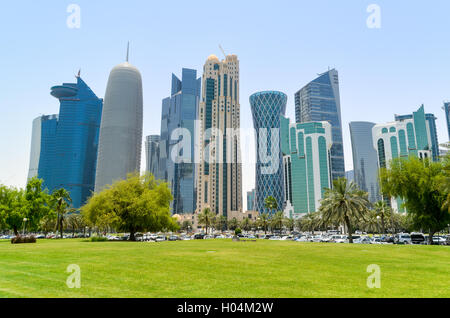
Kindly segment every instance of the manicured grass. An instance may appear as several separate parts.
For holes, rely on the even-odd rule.
[[[154,243],[138,242],[86,242],[82,240],[39,240],[36,244],[13,245],[6,241],[0,242],[0,297],[233,297],[242,298],[253,297],[450,297],[450,246],[416,246],[321,244],[284,241],[231,242],[231,240],[204,240]],[[70,289],[65,285],[68,274],[65,270],[69,264],[78,264],[81,269],[81,289]],[[365,283],[369,274],[365,271],[370,263],[381,266],[381,289],[369,289]]]

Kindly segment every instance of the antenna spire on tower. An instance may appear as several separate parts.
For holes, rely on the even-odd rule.
[[[129,62],[129,42],[128,40],[127,49],[126,62]]]

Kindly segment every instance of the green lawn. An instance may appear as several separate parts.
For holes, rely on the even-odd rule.
[[[37,244],[13,245],[6,241],[0,241],[0,297],[234,297],[239,298],[244,297],[450,297],[450,246],[416,246],[321,244],[283,241],[232,242],[228,240],[205,240],[153,243],[115,242],[86,242],[82,240],[39,240]],[[365,270],[370,263],[381,266],[381,289],[369,289],[365,283],[369,274]],[[66,285],[68,264],[78,264],[81,269],[81,289],[69,289]]]

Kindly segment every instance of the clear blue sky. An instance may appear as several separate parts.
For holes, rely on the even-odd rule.
[[[198,69],[199,74],[208,55],[215,54],[220,57],[219,44],[230,54],[237,54],[240,60],[242,127],[252,127],[248,97],[258,90],[280,90],[288,95],[288,115],[294,118],[294,93],[320,73],[334,66],[340,73],[341,101],[347,171],[353,167],[348,122],[362,120],[380,122],[392,121],[394,114],[412,113],[424,102],[426,111],[434,113],[438,118],[439,142],[448,141],[444,113],[441,108],[444,99],[450,99],[450,4],[449,0],[421,1],[357,1],[313,0],[273,1],[232,0],[224,1],[149,1],[51,0],[29,1],[2,1],[0,13],[1,46],[0,51],[0,183],[24,187],[28,169],[32,120],[41,114],[57,114],[59,107],[57,100],[49,95],[51,86],[65,82],[71,82],[80,67],[83,78],[99,97],[103,98],[110,69],[125,59],[126,41],[131,40],[131,63],[138,67],[143,75],[144,93],[144,135],[159,133],[160,125],[161,99],[169,95],[171,73],[180,74],[182,67]],[[81,7],[81,29],[69,29],[66,24],[67,6],[73,2]],[[381,6],[381,29],[369,29],[366,24],[367,15],[366,9],[371,2]],[[244,171],[243,191],[249,190],[254,185],[254,170],[247,167]]]

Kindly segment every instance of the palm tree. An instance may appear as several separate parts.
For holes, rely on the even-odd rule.
[[[52,201],[55,211],[57,214],[57,227],[60,232],[60,237],[63,238],[63,228],[64,218],[65,214],[69,211],[68,207],[72,201],[69,193],[66,189],[62,188],[61,189],[55,190],[52,194]]]
[[[274,229],[279,230],[281,231],[283,227],[283,223],[284,219],[283,212],[277,212],[277,213],[273,215],[271,222],[271,227],[272,231]]]
[[[284,218],[284,224],[287,229],[291,232],[293,232],[293,231],[295,227],[295,223],[294,219],[290,218]]]
[[[241,223],[241,227],[245,232],[246,230],[246,232],[250,230],[252,225],[251,222],[252,221],[248,218],[244,218]]]
[[[305,230],[312,233],[312,235],[314,235],[314,231],[321,225],[321,220],[320,213],[316,212],[312,212],[307,214],[306,215],[306,216],[301,219],[301,226],[302,230]]]
[[[267,230],[270,223],[270,217],[268,213],[261,213],[257,221],[258,225],[264,229],[264,233],[267,234]]]
[[[73,213],[69,215],[68,216],[66,220],[67,220],[67,225],[69,226],[72,231],[72,237],[74,237],[75,231],[82,229],[84,229],[84,228],[86,225],[82,216],[78,213]]]
[[[385,234],[385,219],[390,218],[392,213],[391,208],[387,205],[385,201],[377,201],[374,206],[374,210],[377,216],[380,217],[381,221],[381,224],[382,234]]]
[[[238,229],[239,224],[238,220],[235,218],[234,218],[229,221],[228,222],[228,227],[229,229],[234,231],[237,227]]]
[[[278,205],[276,200],[273,196],[269,196],[265,198],[264,203],[264,207],[272,212],[277,210],[278,209]]]
[[[205,226],[206,228],[206,235],[208,235],[208,229],[211,225],[215,217],[209,208],[204,208],[206,209],[203,209],[202,213],[199,214],[198,219],[198,223]]]
[[[377,213],[373,210],[371,211],[369,210],[364,221],[361,224],[364,230],[370,233],[376,234],[374,233],[377,233],[379,231],[380,227],[379,219]]]
[[[365,220],[365,216],[369,210],[368,208],[370,204],[368,197],[368,192],[360,191],[354,182],[348,183],[347,179],[343,178],[333,180],[333,189],[326,189],[322,200],[320,210],[323,222],[325,224],[332,222],[344,223],[347,226],[349,242],[353,243],[352,235],[353,231],[352,222],[357,221],[361,219]]]

